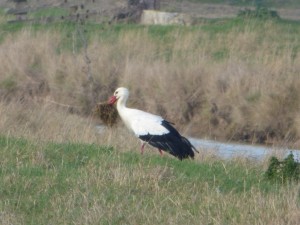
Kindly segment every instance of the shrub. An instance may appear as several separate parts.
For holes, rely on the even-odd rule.
[[[249,18],[266,19],[279,19],[280,17],[277,11],[268,9],[267,7],[257,7],[257,8],[253,10],[248,8],[244,9],[245,10],[240,10],[238,14],[238,17],[245,18]]]
[[[283,161],[279,161],[276,157],[271,157],[267,171],[265,173],[266,178],[270,180],[286,182],[289,181],[299,181],[300,177],[300,163],[294,160],[294,156],[291,152]]]

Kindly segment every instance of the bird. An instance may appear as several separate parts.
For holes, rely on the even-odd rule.
[[[126,105],[129,95],[129,90],[124,87],[120,87],[115,90],[113,95],[108,99],[108,104],[113,105],[117,102],[117,110],[120,117],[128,129],[132,131],[142,142],[141,149],[141,155],[144,151],[144,147],[147,143],[154,147],[158,149],[160,155],[163,155],[163,151],[168,153],[172,155],[181,160],[188,158],[194,159],[195,152],[199,153],[195,147],[191,144],[189,140],[181,135],[174,127],[172,123],[164,119],[160,116],[149,113],[138,109],[128,108]]]

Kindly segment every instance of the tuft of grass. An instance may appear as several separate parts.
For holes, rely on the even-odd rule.
[[[110,127],[114,125],[117,121],[118,117],[118,113],[115,107],[106,103],[98,103],[95,107],[93,111],[93,113],[95,117],[99,117],[106,126],[110,126]]]
[[[17,83],[14,79],[13,76],[11,76],[3,80],[2,81],[0,84],[0,88],[2,88],[8,91],[9,92],[15,89],[17,85]]]

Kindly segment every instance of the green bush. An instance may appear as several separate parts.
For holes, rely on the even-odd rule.
[[[257,8],[253,10],[251,9],[240,10],[238,14],[238,17],[246,18],[250,18],[267,19],[279,19],[280,17],[277,11],[268,9],[267,7],[257,7]]]
[[[266,178],[270,180],[277,181],[287,182],[288,181],[299,181],[300,177],[300,163],[294,160],[294,156],[291,152],[283,161],[279,161],[276,157],[271,157],[267,171],[265,173]]]

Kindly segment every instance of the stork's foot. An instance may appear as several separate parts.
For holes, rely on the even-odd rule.
[[[141,147],[141,153],[143,156],[144,151],[144,147],[146,143],[143,143]]]
[[[163,155],[163,151],[160,149],[158,149],[159,152],[162,157]]]

